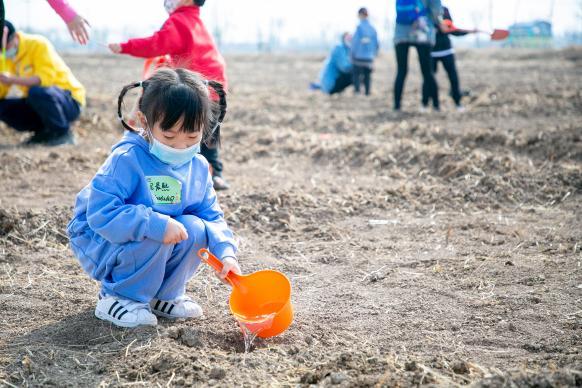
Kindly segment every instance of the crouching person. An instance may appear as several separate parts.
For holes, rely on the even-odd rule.
[[[6,49],[6,60],[0,76],[0,120],[17,131],[26,131],[34,133],[24,144],[54,146],[64,144],[74,144],[74,138],[70,129],[71,123],[78,119],[82,107],[85,103],[85,89],[75,77],[48,40],[41,36],[27,34],[17,31],[11,23],[6,21],[5,33],[7,33],[8,41]],[[19,87],[22,97],[17,98],[7,97],[12,86]]]
[[[202,308],[186,294],[186,285],[200,264],[197,253],[200,248],[208,248],[222,261],[224,268],[220,275],[223,279],[231,271],[241,274],[236,258],[236,244],[218,203],[208,163],[199,153],[201,143],[215,121],[209,87],[221,97],[222,104],[218,109],[221,118],[226,110],[224,91],[219,83],[204,81],[194,73],[183,69],[161,69],[146,81],[130,84],[124,87],[119,98],[118,113],[122,123],[127,130],[122,140],[114,146],[111,154],[92,180],[78,195],[72,220],[67,227],[71,246],[86,273],[102,284],[94,314],[99,318],[123,327],[133,327],[141,325],[156,325],[158,316],[169,318],[196,318],[202,316]],[[132,88],[143,89],[138,105],[137,117],[141,128],[132,128],[123,120],[121,112],[124,95]]]
[[[313,83],[310,85],[312,90],[320,90],[327,94],[331,95],[341,93],[352,84],[353,80],[350,47],[352,36],[347,32],[342,34],[340,42],[334,48],[326,60],[323,68],[320,74],[320,83]]]

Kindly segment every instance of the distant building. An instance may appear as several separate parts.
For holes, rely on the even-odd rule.
[[[540,48],[547,48],[552,46],[553,38],[552,25],[550,22],[542,20],[538,20],[530,22],[518,23],[514,24],[509,27],[510,35],[509,39],[507,41],[507,45],[511,47]]]

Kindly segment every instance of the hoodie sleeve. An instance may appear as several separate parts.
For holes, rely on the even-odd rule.
[[[215,256],[222,260],[227,257],[236,257],[237,245],[234,239],[234,235],[227,225],[224,219],[224,214],[219,205],[216,193],[214,189],[211,175],[208,171],[208,166],[206,161],[204,169],[206,172],[206,182],[204,196],[203,200],[199,204],[185,208],[185,214],[190,214],[199,217],[206,227],[209,249]]]
[[[333,62],[342,73],[349,73],[352,68],[349,52],[341,45],[337,45],[333,51],[332,58]]]
[[[35,71],[34,75],[38,77],[41,82],[40,87],[47,87],[54,86],[57,73],[54,63],[58,60],[56,52],[49,41],[43,38],[39,38],[39,43],[35,45],[33,57]]]
[[[168,54],[172,55],[179,54],[183,48],[182,40],[180,32],[180,27],[171,16],[164,24],[161,29],[149,37],[143,38],[131,39],[126,42],[121,44],[121,53],[143,58],[148,58],[160,56]]]
[[[133,162],[127,154],[117,155],[112,158],[111,163],[100,171],[93,179],[90,185],[90,192],[87,205],[87,220],[91,229],[107,240],[113,243],[125,243],[135,241],[141,241],[147,238],[162,242],[169,217],[154,211],[149,207],[142,205],[125,204],[125,201],[136,188],[139,178],[132,167]]]
[[[351,53],[352,58],[355,58],[355,54],[359,51],[360,47],[360,42],[362,37],[361,34],[361,28],[362,27],[358,26],[352,38]]]
[[[71,22],[77,15],[74,9],[70,6],[66,0],[46,0],[53,9],[61,18],[65,23]]]

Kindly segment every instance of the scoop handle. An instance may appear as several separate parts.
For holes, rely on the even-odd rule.
[[[221,272],[223,268],[222,262],[206,248],[203,248],[198,251],[198,255],[202,261],[211,266],[216,272]],[[236,274],[231,271],[227,274],[226,279],[232,286],[240,286],[240,277]]]
[[[211,266],[215,271],[220,272],[222,271],[223,267],[223,266],[222,262],[207,249],[203,248],[198,251],[198,255],[202,261]]]

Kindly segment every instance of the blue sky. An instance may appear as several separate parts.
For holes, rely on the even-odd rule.
[[[203,9],[203,16],[209,28],[220,27],[223,33],[223,41],[229,43],[256,42],[258,35],[266,36],[271,31],[277,31],[282,41],[295,40],[306,40],[323,37],[334,37],[344,30],[352,30],[356,22],[355,12],[361,6],[368,6],[373,21],[382,31],[394,18],[394,0],[246,0],[208,0]],[[113,30],[112,40],[121,40],[136,32],[147,33],[160,26],[166,18],[162,0],[69,0],[96,28]],[[552,0],[475,0],[449,0],[444,3],[449,6],[458,26],[489,28],[494,27],[504,28],[514,22],[549,17]],[[21,26],[32,25],[38,29],[59,28],[65,31],[64,27],[56,15],[52,13],[45,0],[5,0],[7,17]],[[554,12],[552,16],[555,31],[560,34],[567,30],[582,31],[582,15],[578,16],[578,10],[582,10],[579,0],[554,0]],[[493,13],[488,11],[491,2]]]

